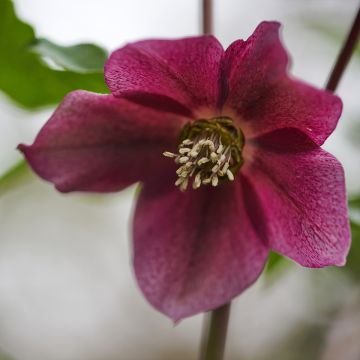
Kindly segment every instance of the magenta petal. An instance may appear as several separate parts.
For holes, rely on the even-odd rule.
[[[178,103],[192,111],[202,107],[213,108],[217,105],[220,89],[220,65],[224,52],[220,43],[213,36],[201,36],[176,40],[149,40],[132,43],[112,53],[105,67],[105,79],[113,95],[126,97],[138,102],[150,105],[155,102],[154,106],[167,106],[167,110]],[[170,105],[165,103],[170,101]]]
[[[84,91],[76,91],[67,95],[50,119],[41,130],[32,146],[20,145],[19,147],[36,173],[46,180],[53,182],[58,190],[65,192],[78,190],[104,192],[119,190],[137,181],[146,179],[158,173],[163,166],[167,167],[168,161],[162,155],[163,150],[171,150],[175,147],[177,137],[185,119],[178,116],[149,109],[109,95],[100,95]]]
[[[317,89],[300,81],[288,78],[287,72],[288,58],[279,38],[279,24],[274,22],[264,22],[259,25],[252,36],[248,40],[235,42],[226,50],[225,65],[228,81],[229,93],[225,107],[234,109],[240,119],[239,124],[247,137],[254,137],[278,129],[292,127],[299,129],[306,134],[320,146],[335,128],[342,111],[342,103],[338,97],[324,90]]]
[[[253,107],[247,109],[243,114],[244,123],[243,124],[244,130],[250,138],[279,128],[293,127],[299,129],[319,145],[322,145],[335,128],[342,111],[342,102],[338,97],[326,91],[315,88],[300,81],[286,78],[280,82],[270,91],[263,95],[263,97],[256,102]]]
[[[262,242],[261,237],[254,228],[245,208],[244,198],[250,185],[239,178],[233,183],[228,183],[215,188],[207,187],[196,190],[189,190],[183,193],[169,183],[145,184],[142,190],[135,213],[134,228],[134,264],[138,283],[145,296],[153,306],[176,321],[182,318],[218,307],[239,294],[257,279],[263,268],[268,253],[266,245]]]
[[[258,194],[267,219],[266,231],[269,244],[275,251],[287,256],[306,267],[321,267],[329,265],[343,265],[350,246],[350,237],[345,188],[343,169],[340,163],[332,156],[313,143],[304,135],[295,130],[287,129],[267,134],[257,140],[257,149],[252,152],[251,159],[244,166],[242,170],[247,174],[254,185]],[[285,148],[291,143],[295,144],[285,152]],[[306,138],[302,145],[300,143]]]
[[[279,30],[280,24],[276,22],[262,22],[256,29],[252,35],[245,41],[239,40],[230,45],[225,54],[224,68],[228,81],[228,96],[226,105],[234,109],[241,114],[250,105],[256,101],[270,88],[280,79],[285,75],[288,63],[288,57],[279,39]]]

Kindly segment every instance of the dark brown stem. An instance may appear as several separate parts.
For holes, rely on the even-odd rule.
[[[203,34],[212,34],[213,32],[213,15],[212,17],[213,9],[213,5],[212,0],[202,0],[202,30]]]
[[[359,38],[360,26],[360,7],[351,28],[351,29],[341,50],[336,61],[326,85],[326,89],[334,92],[336,89],[353,52],[356,46],[357,42]]]
[[[228,323],[230,311],[231,303],[228,303],[212,311],[210,315],[210,319],[205,323],[204,328],[202,349],[201,360],[222,360],[224,354],[226,339]]]

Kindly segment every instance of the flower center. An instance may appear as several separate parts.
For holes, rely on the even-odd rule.
[[[199,188],[202,184],[206,185],[210,184],[215,187],[220,183],[233,180],[243,163],[242,152],[244,144],[244,139],[242,131],[235,127],[231,119],[227,117],[217,117],[210,119],[201,119],[185,126],[182,131],[180,136],[178,148],[178,153],[173,153],[166,150],[163,155],[174,159],[175,163],[180,165],[176,172],[178,176],[175,186],[179,186],[181,191],[185,191],[191,181],[194,189]]]

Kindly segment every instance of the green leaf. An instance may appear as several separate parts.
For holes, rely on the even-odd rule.
[[[275,279],[279,276],[283,274],[284,270],[288,268],[288,267],[291,263],[287,258],[279,254],[274,252],[270,252],[267,263],[265,267],[264,275],[264,279],[266,280],[267,285],[271,285]]]
[[[271,252],[268,259],[266,267],[266,271],[268,272],[272,272],[280,266],[278,265],[281,265],[284,259],[284,257],[277,253],[273,252]]]
[[[360,280],[360,229],[360,225],[352,221],[351,222],[352,243],[351,248],[349,254],[348,254],[346,266],[345,268],[353,274],[355,279]]]
[[[347,258],[347,262],[345,268],[353,275],[355,280],[360,280],[360,216],[359,218],[360,210],[360,196],[357,196],[350,199],[349,202],[350,215],[351,221],[350,220],[352,239],[352,243],[350,251]]]
[[[30,172],[29,166],[27,164],[25,160],[22,160],[19,162],[7,172],[7,173],[0,177],[0,196],[12,188],[16,187],[18,185],[22,184],[27,178],[27,176]]]
[[[83,89],[103,93],[108,93],[104,80],[103,72],[91,73],[77,73],[73,71],[60,71],[49,68],[39,55],[31,51],[31,47],[36,41],[35,35],[32,27],[18,19],[15,13],[13,4],[11,0],[0,0],[0,89],[17,102],[23,106],[31,109],[60,102],[66,93],[76,89]]]
[[[46,39],[38,39],[32,47],[33,51],[34,51],[42,56],[47,57],[54,61],[57,64],[65,69],[81,73],[94,72],[103,72],[104,64],[107,58],[107,52],[102,48],[93,44],[81,44],[70,46],[60,46]]]
[[[334,22],[328,19],[310,18],[306,18],[302,20],[306,23],[307,27],[308,26],[312,29],[317,32],[324,37],[338,46],[344,41],[347,34],[348,29],[342,30],[334,27]],[[360,57],[360,47],[359,45],[354,48],[354,56],[359,59]]]
[[[349,206],[350,210],[360,211],[360,196],[355,196],[357,197],[353,197],[349,199]]]

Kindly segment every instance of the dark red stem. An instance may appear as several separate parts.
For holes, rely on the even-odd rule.
[[[212,311],[204,325],[202,344],[200,359],[203,360],[222,360],[224,354],[230,310],[230,302]],[[202,30],[203,34],[213,34],[213,4],[212,0],[202,0]]]
[[[213,32],[213,15],[212,17],[213,9],[213,5],[212,0],[202,0],[202,30],[203,34],[212,34]]]
[[[230,302],[214,310],[209,314],[210,318],[205,324],[204,329],[202,349],[201,360],[222,360],[223,358],[225,347],[227,331],[230,312]]]
[[[348,35],[344,44],[340,52],[333,68],[329,77],[328,81],[326,85],[326,89],[334,92],[336,89],[353,52],[356,46],[357,42],[359,38],[360,28],[360,7],[356,16]]]

